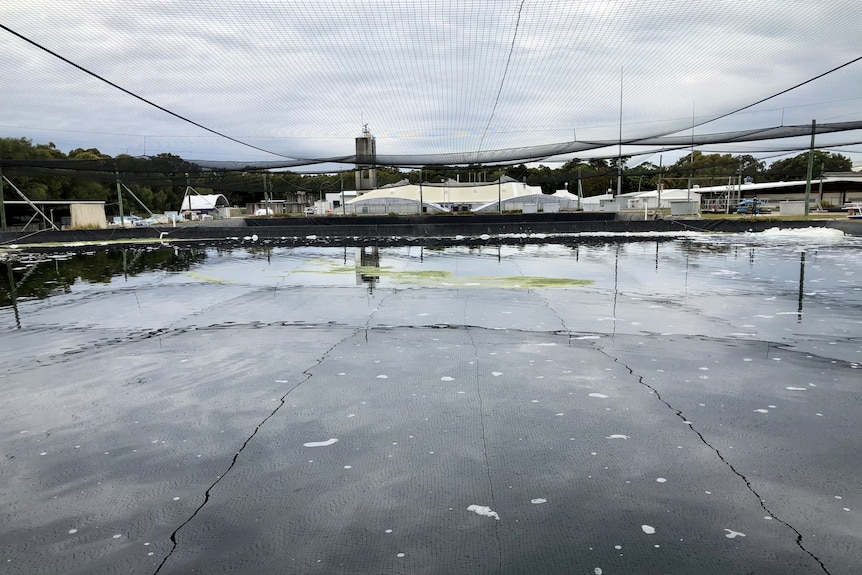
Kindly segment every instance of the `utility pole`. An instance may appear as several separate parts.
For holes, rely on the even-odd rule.
[[[687,196],[686,200],[691,201],[691,194],[693,171],[693,163],[694,141],[695,117],[695,104],[693,103],[692,119],[691,138],[690,166],[690,174],[688,179]]]
[[[804,215],[809,216],[810,207],[809,207],[811,187],[811,182],[814,160],[814,151],[816,127],[816,120],[812,119],[811,140],[808,160],[807,175],[805,194],[805,208]]]
[[[661,198],[662,184],[662,180],[663,164],[662,166],[663,159],[663,155],[660,155],[659,173],[657,191],[657,207],[656,205],[657,210],[661,210]]]
[[[344,191],[343,172],[339,172],[340,182],[341,197],[342,209],[342,215],[346,215],[346,205],[345,200]]]
[[[821,162],[821,166],[819,182],[819,196],[818,200],[820,204],[818,208],[822,209],[823,195],[823,180],[824,168],[824,164],[825,163]]]
[[[581,172],[582,168],[579,164],[578,171],[578,210],[581,210],[582,208],[581,204],[583,196],[582,180],[581,176]]]
[[[620,93],[620,101],[619,124],[619,137],[618,160],[617,195],[622,194],[622,173],[623,169],[622,164],[622,132],[623,110],[623,69],[621,66]]]
[[[120,179],[118,170],[116,172],[116,184],[118,200],[118,205],[120,217],[120,227],[125,228],[124,219],[123,202],[122,198],[121,187]]]

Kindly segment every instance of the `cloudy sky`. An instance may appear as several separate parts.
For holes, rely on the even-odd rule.
[[[0,137],[26,137],[37,143],[54,142],[61,150],[96,147],[105,153],[154,154],[167,151],[191,159],[259,161],[281,158],[326,158],[351,154],[364,124],[376,136],[378,153],[409,155],[471,153],[575,141],[619,139],[621,109],[623,139],[690,132],[693,116],[696,125],[768,97],[862,56],[862,2],[851,0],[277,0],[4,0],[0,5],[0,75]],[[862,121],[862,60],[775,98],[694,130],[697,134],[783,125]],[[707,147],[703,150],[750,153],[771,161],[785,148],[807,148],[807,138]],[[862,133],[855,131],[818,137],[818,145],[862,160]],[[178,118],[86,73],[91,72],[199,126]],[[639,158],[658,163],[658,158],[647,153]],[[247,144],[231,141],[200,126]]]

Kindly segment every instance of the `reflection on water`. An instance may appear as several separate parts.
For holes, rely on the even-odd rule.
[[[194,249],[161,248],[54,255],[35,254],[5,262],[0,279],[0,308],[11,309],[4,323],[18,327],[34,307],[21,308],[21,303],[73,292],[75,284],[97,286],[101,293],[117,292],[111,285],[119,278],[139,277],[130,287],[153,294],[153,301],[169,303],[158,284],[146,286],[149,274],[174,273],[171,283],[234,285],[243,289],[298,287],[363,286],[370,295],[379,290],[405,287],[455,289],[576,289],[576,300],[586,301],[585,295],[607,304],[604,318],[613,335],[625,324],[643,326],[638,331],[666,332],[671,329],[663,317],[651,311],[667,305],[708,318],[738,325],[734,332],[744,334],[771,322],[777,328],[781,317],[795,316],[796,324],[819,322],[842,307],[859,305],[859,238],[769,237],[765,235],[704,235],[695,237],[642,241],[596,241],[562,244],[372,247],[285,247],[271,246]],[[806,318],[802,310],[819,315]]]
[[[166,248],[162,249],[128,249],[120,251],[99,251],[85,254],[41,256],[32,256],[18,261],[6,260],[6,271],[0,278],[0,307],[14,307],[17,322],[17,304],[21,301],[47,298],[54,295],[69,292],[72,286],[79,282],[107,284],[120,277],[129,277],[158,271],[171,272],[183,272],[207,259],[207,252],[199,249],[185,249]]]
[[[357,285],[367,284],[369,293],[372,293],[380,278],[380,255],[378,247],[361,247],[356,249],[356,277]]]

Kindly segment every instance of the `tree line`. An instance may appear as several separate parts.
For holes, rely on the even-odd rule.
[[[331,174],[305,174],[285,171],[273,172],[223,172],[204,170],[178,156],[167,154],[145,157],[122,155],[111,157],[94,148],[76,148],[65,154],[52,143],[36,144],[26,138],[0,138],[0,169],[30,200],[105,200],[108,214],[118,213],[117,178],[121,181],[126,212],[142,213],[143,209],[125,189],[129,190],[150,210],[157,213],[178,210],[188,185],[200,193],[223,193],[232,205],[242,205],[268,197],[309,205],[329,192],[355,190],[353,171]],[[708,186],[735,183],[739,177],[750,177],[756,182],[803,180],[807,177],[808,152],[768,164],[750,155],[708,154],[694,150],[667,167],[648,162],[628,166],[629,158],[623,158],[622,193],[657,189],[660,180],[666,188],[684,188],[690,185]],[[618,159],[572,159],[558,167],[516,165],[504,166],[427,166],[409,171],[383,166],[377,168],[378,187],[407,180],[411,183],[456,180],[463,182],[493,182],[503,175],[539,187],[547,194],[562,188],[577,193],[579,185],[585,197],[601,194],[617,188]],[[852,164],[850,158],[837,153],[814,150],[814,178],[825,172],[850,171]]]

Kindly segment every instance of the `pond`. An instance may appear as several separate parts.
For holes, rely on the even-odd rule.
[[[0,470],[0,556],[6,573],[525,573],[858,573],[862,567],[862,434],[862,240],[831,230],[772,231],[759,234],[636,236],[529,245],[360,247],[282,247],[271,245],[20,254],[0,263],[0,393],[4,463]]]

